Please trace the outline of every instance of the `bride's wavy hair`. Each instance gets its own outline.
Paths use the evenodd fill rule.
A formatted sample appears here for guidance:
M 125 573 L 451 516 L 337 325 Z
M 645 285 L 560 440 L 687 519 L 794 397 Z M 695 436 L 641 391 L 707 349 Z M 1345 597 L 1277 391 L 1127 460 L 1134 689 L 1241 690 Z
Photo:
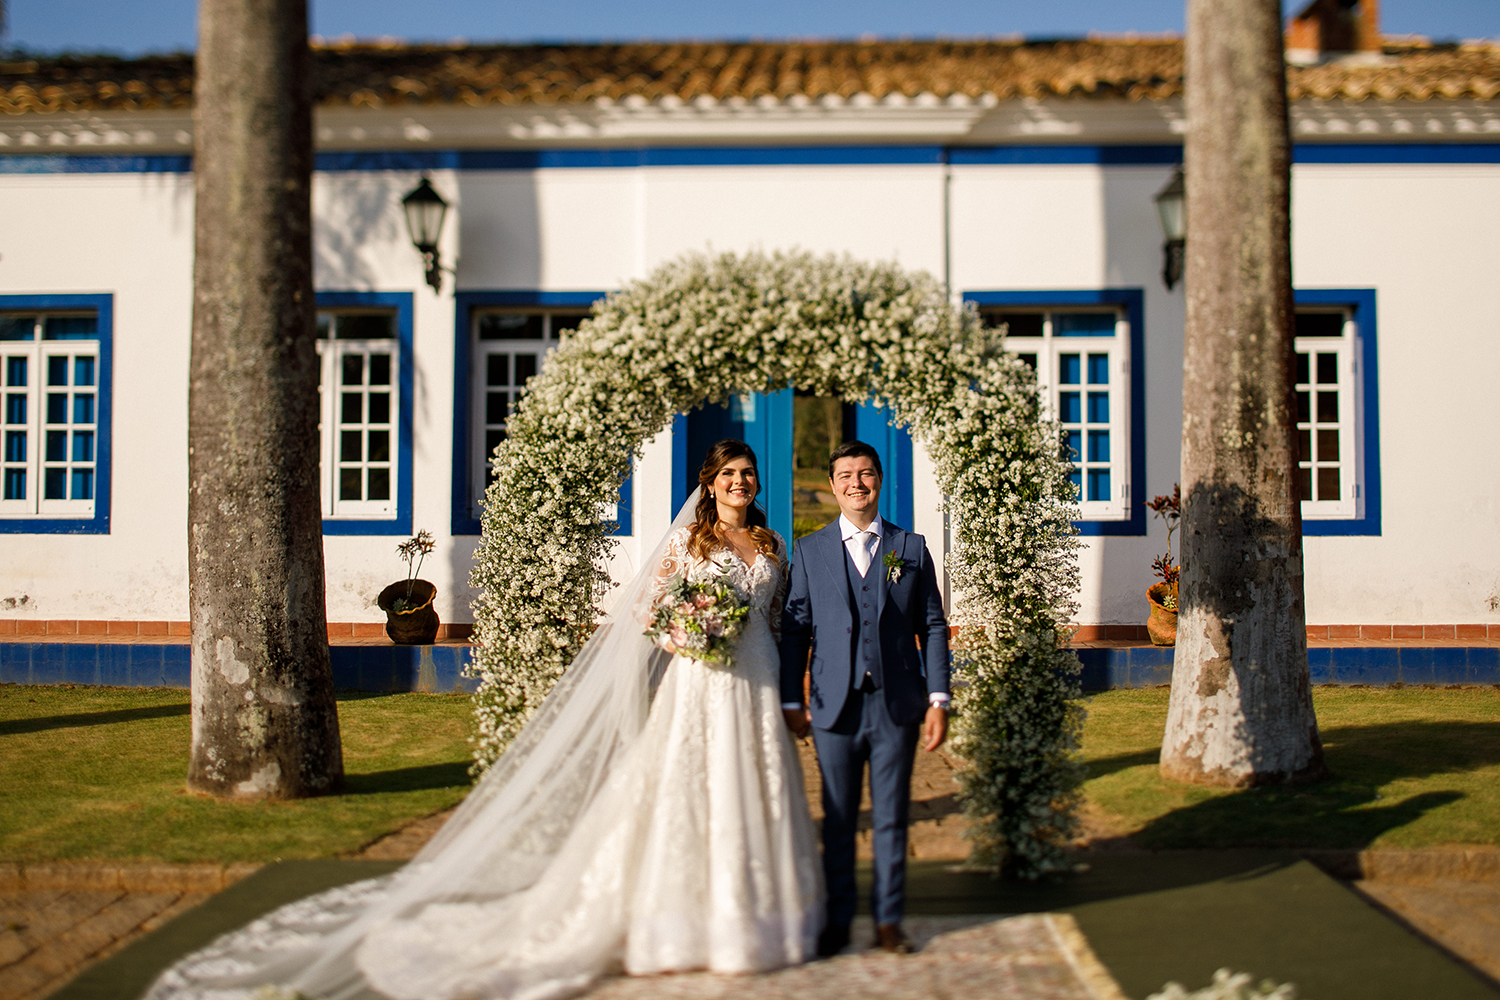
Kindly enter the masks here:
M 700 497 L 695 508 L 695 519 L 690 532 L 688 551 L 695 556 L 705 560 L 715 550 L 729 546 L 728 540 L 720 530 L 716 499 L 712 496 L 712 486 L 719 471 L 727 462 L 748 457 L 756 471 L 757 497 L 760 489 L 760 481 L 757 457 L 748 444 L 736 439 L 724 439 L 709 448 L 699 474 Z M 758 503 L 752 503 L 748 511 L 749 533 L 758 550 L 774 558 L 779 554 L 775 534 L 769 529 L 766 513 Z

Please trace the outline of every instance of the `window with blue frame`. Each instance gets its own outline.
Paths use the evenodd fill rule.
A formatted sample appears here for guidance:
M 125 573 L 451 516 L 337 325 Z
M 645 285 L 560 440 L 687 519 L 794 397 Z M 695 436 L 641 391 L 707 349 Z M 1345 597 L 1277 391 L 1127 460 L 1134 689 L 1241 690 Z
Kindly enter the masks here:
M 55 532 L 104 532 L 108 531 L 109 461 L 109 388 L 111 297 L 106 295 L 0 296 L 0 531 Z
M 411 530 L 411 296 L 406 293 L 319 293 L 317 317 L 317 346 L 321 367 L 320 396 L 320 481 L 325 534 L 402 534 Z
M 1053 418 L 1061 425 L 1064 451 L 1073 465 L 1072 478 L 1078 489 L 1081 514 L 1085 521 L 1122 521 L 1131 518 L 1130 471 L 1130 321 L 1124 309 L 1112 306 L 1045 308 L 1003 305 L 980 307 L 986 325 L 1007 327 L 1007 347 L 1034 369 Z

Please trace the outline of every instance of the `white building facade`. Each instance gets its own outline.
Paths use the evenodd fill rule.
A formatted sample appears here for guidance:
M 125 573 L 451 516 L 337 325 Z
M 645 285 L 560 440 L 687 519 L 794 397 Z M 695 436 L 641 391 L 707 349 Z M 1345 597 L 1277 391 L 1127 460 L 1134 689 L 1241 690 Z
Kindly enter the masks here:
M 1010 333 L 1009 346 L 1032 363 L 1075 448 L 1085 541 L 1078 623 L 1126 628 L 1144 622 L 1151 560 L 1165 548 L 1164 529 L 1142 505 L 1178 481 L 1184 297 L 1163 283 L 1163 238 L 1153 201 L 1181 161 L 1180 77 L 1131 97 L 1128 81 L 1082 96 L 1061 85 L 1030 95 L 965 83 L 821 93 L 812 82 L 782 95 L 683 97 L 624 80 L 624 93 L 569 101 L 362 100 L 358 90 L 325 95 L 316 121 L 315 280 L 319 291 L 325 539 L 330 622 L 379 622 L 374 596 L 403 572 L 394 545 L 421 528 L 439 539 L 425 566 L 444 622 L 470 621 L 468 579 L 488 458 L 515 397 L 547 351 L 602 296 L 685 251 L 802 249 L 886 260 L 928 271 Z M 1476 77 L 1456 96 L 1350 98 L 1365 70 L 1319 67 L 1306 72 L 1344 75 L 1330 98 L 1294 90 L 1293 247 L 1309 624 L 1500 625 L 1500 177 L 1500 70 Z M 19 111 L 13 79 L 0 129 L 0 479 L 0 617 L 29 621 L 181 621 L 186 619 L 187 374 L 192 302 L 193 207 L 191 111 L 184 107 L 46 106 L 44 89 Z M 647 446 L 619 506 L 619 574 L 665 529 L 700 460 L 701 416 L 686 415 Z M 945 541 L 941 499 L 922 450 L 888 434 L 893 516 L 926 536 L 940 559 Z M 449 203 L 440 292 L 428 287 L 402 218 L 400 199 L 425 176 Z M 776 397 L 740 400 L 727 416 L 738 428 L 776 417 Z M 1434 73 L 1399 53 L 1370 73 Z M 361 53 L 322 51 L 322 64 Z

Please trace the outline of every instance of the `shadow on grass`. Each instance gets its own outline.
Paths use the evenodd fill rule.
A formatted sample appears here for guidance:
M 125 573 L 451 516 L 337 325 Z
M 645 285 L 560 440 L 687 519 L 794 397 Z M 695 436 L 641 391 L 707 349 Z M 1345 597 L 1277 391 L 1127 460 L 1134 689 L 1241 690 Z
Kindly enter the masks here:
M 57 729 L 78 728 L 122 723 L 159 718 L 185 716 L 190 713 L 190 707 L 187 703 L 87 713 L 6 720 L 0 722 L 0 736 L 40 732 Z
M 1093 779 L 1107 776 L 1133 767 L 1158 764 L 1160 759 L 1160 749 L 1112 756 L 1086 762 L 1087 779 Z
M 342 795 L 363 795 L 450 788 L 467 788 L 471 783 L 468 773 L 468 761 L 460 761 L 357 774 L 346 774 Z

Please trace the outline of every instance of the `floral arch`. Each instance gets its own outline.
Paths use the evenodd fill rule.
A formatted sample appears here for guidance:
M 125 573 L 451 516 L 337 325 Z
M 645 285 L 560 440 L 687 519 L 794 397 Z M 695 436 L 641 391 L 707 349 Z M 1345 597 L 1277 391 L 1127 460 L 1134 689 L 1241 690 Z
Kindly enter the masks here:
M 1078 660 L 1057 642 L 1077 587 L 1074 490 L 1058 451 L 1056 429 L 1043 422 L 1034 375 L 930 276 L 895 266 L 801 253 L 685 255 L 608 298 L 554 351 L 517 406 L 497 455 L 472 576 L 475 588 L 476 762 L 482 768 L 494 761 L 557 681 L 586 638 L 610 579 L 601 566 L 613 542 L 599 518 L 600 504 L 617 493 L 643 443 L 670 425 L 675 415 L 735 393 L 800 389 L 884 406 L 930 452 L 955 530 L 947 565 L 954 591 L 954 746 L 970 765 L 962 775 L 975 860 L 1030 878 L 1063 866 L 1062 847 L 1073 831 L 1078 782 Z

